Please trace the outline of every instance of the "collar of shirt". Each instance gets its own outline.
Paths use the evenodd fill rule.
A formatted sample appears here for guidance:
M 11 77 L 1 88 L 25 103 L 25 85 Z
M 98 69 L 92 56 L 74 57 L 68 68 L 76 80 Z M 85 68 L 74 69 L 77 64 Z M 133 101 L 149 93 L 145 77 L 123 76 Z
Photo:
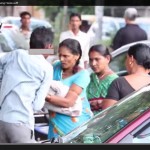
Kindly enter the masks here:
M 74 36 L 79 36 L 83 33 L 79 30 L 79 31 L 76 35 L 71 31 L 73 30 L 69 30 L 70 34 L 72 34 Z
M 31 26 L 28 31 L 29 32 L 31 32 L 32 31 Z M 21 32 L 24 30 L 20 27 L 19 30 Z

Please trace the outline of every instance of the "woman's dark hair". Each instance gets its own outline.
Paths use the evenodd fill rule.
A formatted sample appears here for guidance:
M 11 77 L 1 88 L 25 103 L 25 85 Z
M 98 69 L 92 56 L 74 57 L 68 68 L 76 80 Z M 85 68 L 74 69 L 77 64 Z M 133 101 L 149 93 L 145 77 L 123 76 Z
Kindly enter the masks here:
M 150 69 L 150 47 L 148 45 L 141 43 L 137 43 L 139 44 L 136 44 L 130 47 L 128 51 L 128 55 L 130 56 L 134 56 L 132 57 L 136 60 L 137 64 L 142 66 L 146 69 Z
M 90 56 L 90 53 L 94 51 L 99 53 L 101 55 L 105 57 L 108 55 L 110 56 L 110 62 L 112 58 L 112 57 L 109 50 L 106 46 L 99 44 L 95 45 L 93 45 L 89 50 L 88 56 L 89 54 Z
M 79 55 L 79 58 L 76 63 L 76 67 L 80 62 L 80 60 L 82 55 L 82 51 L 81 46 L 79 42 L 77 40 L 68 38 L 69 39 L 67 39 L 63 41 L 59 44 L 59 48 L 63 46 L 68 48 L 73 55 Z

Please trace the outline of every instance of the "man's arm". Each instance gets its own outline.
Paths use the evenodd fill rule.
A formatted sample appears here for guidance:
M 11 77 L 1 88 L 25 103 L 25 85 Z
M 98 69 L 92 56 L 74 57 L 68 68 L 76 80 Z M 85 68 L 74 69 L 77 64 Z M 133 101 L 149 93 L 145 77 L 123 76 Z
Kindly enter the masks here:
M 2 78 L 3 78 L 3 68 L 4 68 L 5 61 L 8 59 L 9 56 L 8 56 L 9 54 L 6 53 L 2 53 L 0 54 L 0 88 L 1 88 Z M 7 55 L 6 54 L 7 54 Z M 6 56 L 5 55 L 6 55 Z
M 41 81 L 41 85 L 39 89 L 37 90 L 35 99 L 33 103 L 33 107 L 35 111 L 36 110 L 37 111 L 42 109 L 45 103 L 45 99 L 48 93 L 52 79 L 53 79 L 53 70 L 52 66 L 47 69 L 50 69 L 46 71 L 42 82 Z

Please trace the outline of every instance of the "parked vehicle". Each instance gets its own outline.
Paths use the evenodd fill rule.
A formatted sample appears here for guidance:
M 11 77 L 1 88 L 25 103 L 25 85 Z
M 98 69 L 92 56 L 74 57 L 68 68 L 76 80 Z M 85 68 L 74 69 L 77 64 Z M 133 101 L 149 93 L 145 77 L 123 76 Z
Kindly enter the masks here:
M 83 125 L 77 128 L 65 136 L 58 139 L 60 143 L 81 144 L 86 144 L 93 143 L 91 144 L 112 143 L 149 143 L 150 137 L 150 103 L 149 99 L 150 95 L 150 85 L 144 87 L 137 91 L 136 91 L 125 97 L 113 106 L 110 107 L 96 115 L 86 123 Z
M 110 37 L 111 39 L 120 27 L 118 23 L 116 22 L 114 17 L 110 17 L 104 16 L 102 20 L 102 40 L 110 40 Z M 93 40 L 95 39 L 96 32 L 98 32 L 99 27 L 97 26 L 99 26 L 97 21 L 95 21 L 91 26 L 88 31 L 89 32 L 87 32 L 90 37 L 94 39 Z
M 13 51 L 13 50 L 21 48 L 24 49 L 28 50 L 29 48 L 29 44 L 25 41 L 23 36 L 20 32 L 18 27 L 16 25 L 12 24 L 9 24 L 6 23 L 2 24 L 0 31 L 0 53 Z
M 53 27 L 52 26 L 48 21 L 35 18 L 31 18 L 31 22 L 30 26 L 31 30 L 33 30 L 37 27 L 42 26 L 44 26 L 48 28 L 48 27 L 52 29 L 54 31 Z M 21 17 L 8 16 L 1 19 L 2 24 L 3 23 L 6 23 L 13 24 L 17 26 L 18 26 L 19 29 L 21 25 L 20 18 Z
M 118 18 L 106 16 L 103 16 L 102 21 L 102 41 L 110 41 L 110 43 L 115 34 L 118 30 L 120 27 L 120 26 L 116 20 L 118 19 L 122 19 L 123 18 Z M 91 40 L 90 45 L 96 44 L 95 43 L 96 40 L 97 42 L 96 37 L 96 33 L 97 33 L 99 29 L 99 25 L 95 18 L 95 22 L 94 19 L 91 18 L 89 21 L 89 25 L 88 30 L 86 30 Z M 86 17 L 83 17 L 83 19 L 87 19 Z M 94 17 L 96 16 L 92 16 Z M 82 20 L 84 21 L 86 20 Z M 93 24 L 92 22 L 93 20 Z

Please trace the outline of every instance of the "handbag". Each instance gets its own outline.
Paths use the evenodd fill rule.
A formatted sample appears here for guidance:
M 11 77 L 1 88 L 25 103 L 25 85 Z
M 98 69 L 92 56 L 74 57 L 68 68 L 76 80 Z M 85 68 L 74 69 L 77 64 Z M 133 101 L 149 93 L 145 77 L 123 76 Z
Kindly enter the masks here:
M 51 111 L 67 115 L 74 117 L 76 116 L 80 116 L 82 112 L 82 101 L 79 95 L 77 99 L 75 102 L 74 106 L 70 107 L 67 108 L 54 105 L 48 102 L 45 102 L 44 108 L 49 109 L 47 110 Z M 65 97 L 69 90 L 69 87 L 65 85 L 60 81 L 53 80 L 49 90 L 49 93 L 47 94 L 60 96 L 62 97 Z

